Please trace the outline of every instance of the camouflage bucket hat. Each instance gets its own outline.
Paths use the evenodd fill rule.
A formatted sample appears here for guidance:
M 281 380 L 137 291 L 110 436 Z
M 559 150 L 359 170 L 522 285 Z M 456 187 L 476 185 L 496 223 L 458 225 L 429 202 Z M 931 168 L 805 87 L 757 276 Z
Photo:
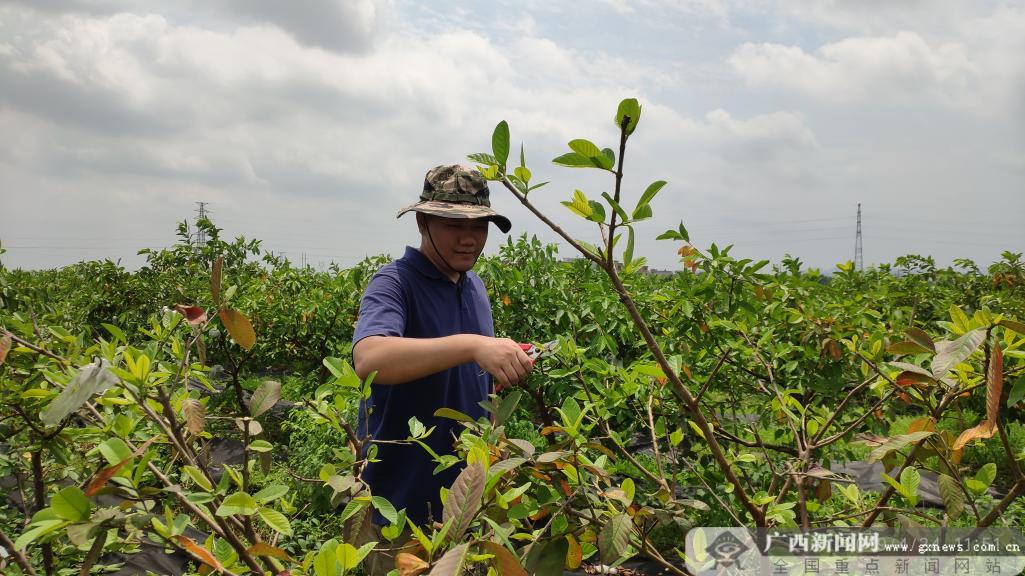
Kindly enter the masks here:
M 442 165 L 432 169 L 426 174 L 423 191 L 420 196 L 420 201 L 398 211 L 397 218 L 408 212 L 413 211 L 451 218 L 486 218 L 494 223 L 504 233 L 508 233 L 511 228 L 510 220 L 494 211 L 490 206 L 489 191 L 486 179 L 474 168 L 458 165 Z

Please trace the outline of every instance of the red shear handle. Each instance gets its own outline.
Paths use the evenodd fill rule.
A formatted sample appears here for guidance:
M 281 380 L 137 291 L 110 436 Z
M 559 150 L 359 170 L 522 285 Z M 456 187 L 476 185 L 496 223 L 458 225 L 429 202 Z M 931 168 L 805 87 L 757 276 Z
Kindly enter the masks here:
M 535 363 L 537 353 L 537 349 L 535 345 L 528 343 L 519 343 L 520 348 L 530 357 L 531 366 Z

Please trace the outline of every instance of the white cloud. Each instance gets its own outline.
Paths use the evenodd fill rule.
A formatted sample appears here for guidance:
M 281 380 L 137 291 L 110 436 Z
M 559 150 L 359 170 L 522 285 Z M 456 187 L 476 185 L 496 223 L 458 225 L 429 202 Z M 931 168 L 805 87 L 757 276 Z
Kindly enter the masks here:
M 472 10 L 427 12 L 428 24 L 379 3 L 359 23 L 358 45 L 327 47 L 263 5 L 252 7 L 187 1 L 167 8 L 143 1 L 75 3 L 50 0 L 45 17 L 24 2 L 0 6 L 0 131 L 18 135 L 18 146 L 0 150 L 1 229 L 5 247 L 45 229 L 63 246 L 83 237 L 173 238 L 174 223 L 193 214 L 192 201 L 213 201 L 216 221 L 230 233 L 262 238 L 271 249 L 345 259 L 401 249 L 401 242 L 417 240 L 411 224 L 394 220 L 394 210 L 415 198 L 426 168 L 487 148 L 495 122 L 509 120 L 515 148 L 521 140 L 538 179 L 552 179 L 535 200 L 580 237 L 593 232 L 567 215 L 558 202 L 579 185 L 595 198 L 610 185 L 601 173 L 556 169 L 547 163 L 577 136 L 614 148 L 617 136 L 610 118 L 620 98 L 636 95 L 645 106 L 641 127 L 631 140 L 627 168 L 631 188 L 662 177 L 671 183 L 656 201 L 656 218 L 639 231 L 638 250 L 648 250 L 656 266 L 672 265 L 674 251 L 649 239 L 683 218 L 707 239 L 730 241 L 724 224 L 774 219 L 848 210 L 856 201 L 905 207 L 950 203 L 973 184 L 981 188 L 980 205 L 1000 199 L 1007 215 L 1021 207 L 1023 141 L 1013 119 L 1022 117 L 1021 10 L 996 10 L 965 22 L 987 38 L 977 39 L 967 32 L 936 34 L 913 28 L 824 40 L 820 50 L 786 43 L 746 45 L 728 64 L 719 56 L 694 62 L 615 53 L 615 48 L 548 34 L 548 19 L 569 19 L 570 9 L 543 7 L 532 15 L 509 8 L 508 19 L 493 23 Z M 732 2 L 659 3 L 634 5 L 630 26 L 606 31 L 626 43 L 651 18 L 656 29 L 687 23 L 710 37 L 722 31 L 714 19 L 682 19 L 685 10 L 721 11 L 734 24 L 765 9 Z M 495 205 L 512 216 L 516 228 L 553 240 L 509 195 L 495 189 Z M 58 250 L 42 261 L 14 248 L 3 258 L 8 265 L 64 263 Z M 129 255 L 138 247 L 127 243 L 84 255 Z M 823 262 L 836 261 L 827 247 L 804 244 Z M 908 131 L 902 101 L 921 115 Z M 302 14 L 330 21 L 338 13 L 326 8 Z M 891 114 L 898 122 L 862 123 L 872 114 Z M 778 257 L 785 248 L 767 244 L 763 257 Z M 732 48 L 738 36 L 732 32 L 715 40 Z M 984 118 L 962 112 L 989 108 Z
M 907 101 L 930 95 L 953 105 L 964 100 L 966 90 L 980 72 L 966 55 L 964 46 L 953 42 L 932 46 L 916 33 L 904 31 L 890 37 L 850 38 L 825 45 L 812 54 L 796 46 L 745 43 L 728 60 L 734 69 L 748 84 L 756 86 L 781 86 L 839 102 L 847 102 L 883 98 Z

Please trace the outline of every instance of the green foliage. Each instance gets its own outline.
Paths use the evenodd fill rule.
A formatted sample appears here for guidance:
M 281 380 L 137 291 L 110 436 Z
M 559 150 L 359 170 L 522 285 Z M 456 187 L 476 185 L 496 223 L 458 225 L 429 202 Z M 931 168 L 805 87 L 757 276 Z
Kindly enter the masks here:
M 938 525 L 976 525 L 996 505 L 986 488 L 1013 484 L 1025 442 L 1022 414 L 1025 298 L 1021 255 L 1008 252 L 985 273 L 968 260 L 943 270 L 929 257 L 910 255 L 863 273 L 844 263 L 828 276 L 788 256 L 777 267 L 734 255 L 732 246 L 693 247 L 683 223 L 658 237 L 680 244 L 681 269 L 669 275 L 649 274 L 634 247 L 667 182 L 623 186 L 625 145 L 637 127 L 642 106 L 628 98 L 616 109 L 617 149 L 575 138 L 555 165 L 596 168 L 616 185 L 600 195 L 577 190 L 566 205 L 594 228 L 593 243 L 564 236 L 581 258 L 561 261 L 556 247 L 525 236 L 510 238 L 476 267 L 492 297 L 496 334 L 523 342 L 560 341 L 555 355 L 540 360 L 521 387 L 486 402 L 496 419 L 476 421 L 444 408 L 435 414 L 463 422 L 454 454 L 434 454 L 439 469 L 461 464 L 459 480 L 445 491 L 441 523 L 417 525 L 361 481 L 361 468 L 377 447 L 354 430 L 357 404 L 371 389 L 347 362 L 361 292 L 385 257 L 319 273 L 263 252 L 256 240 L 225 241 L 211 221 L 198 223 L 209 241 L 197 247 L 188 225 L 180 225 L 178 245 L 145 253 L 147 264 L 133 273 L 107 261 L 36 272 L 0 269 L 0 433 L 11 450 L 0 451 L 0 473 L 24 479 L 16 489 L 43 502 L 24 514 L 0 507 L 0 526 L 39 567 L 70 569 L 151 538 L 216 571 L 339 575 L 353 572 L 380 541 L 395 542 L 408 530 L 424 549 L 412 564 L 439 574 L 490 566 L 500 574 L 561 573 L 589 560 L 617 564 L 647 548 L 672 559 L 686 529 L 694 525 L 833 523 L 887 521 L 890 507 Z M 536 188 L 521 144 L 519 165 L 510 171 L 511 129 L 504 121 L 494 129 L 491 152 L 471 156 L 492 179 L 525 202 Z M 829 465 L 856 458 L 881 459 L 890 471 L 884 493 L 867 493 L 828 472 Z M 918 486 L 924 470 L 940 471 L 945 510 L 920 511 Z M 216 468 L 207 460 L 213 446 L 228 440 L 242 447 L 242 459 Z M 408 442 L 424 446 L 433 426 L 411 420 Z M 367 535 L 373 510 L 390 522 L 376 535 Z M 1011 502 L 1000 522 L 1025 516 L 1020 502 Z M 294 403 L 282 422 L 280 397 Z M 215 535 L 198 542 L 190 528 Z M 1007 433 L 1007 450 L 991 422 Z M 799 491 L 789 471 L 803 473 Z

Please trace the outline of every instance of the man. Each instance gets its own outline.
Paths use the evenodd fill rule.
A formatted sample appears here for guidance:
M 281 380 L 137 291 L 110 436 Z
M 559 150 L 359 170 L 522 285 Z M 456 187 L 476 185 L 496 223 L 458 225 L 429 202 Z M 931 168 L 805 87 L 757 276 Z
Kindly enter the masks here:
M 441 407 L 453 408 L 476 419 L 486 414 L 478 404 L 492 391 L 492 377 L 502 386 L 517 384 L 531 371 L 531 360 L 514 340 L 494 338 L 493 317 L 482 280 L 471 271 L 485 245 L 490 221 L 506 234 L 511 227 L 510 220 L 491 209 L 487 181 L 474 169 L 461 166 L 438 166 L 427 173 L 420 201 L 399 211 L 398 217 L 413 210 L 421 237 L 419 250 L 408 246 L 403 257 L 381 268 L 368 285 L 361 302 L 360 313 L 354 337 L 353 358 L 357 374 L 362 378 L 376 370 L 371 398 L 360 406 L 358 432 L 386 442 L 378 443 L 378 462 L 368 464 L 362 475 L 374 495 L 386 497 L 397 509 L 406 508 L 408 518 L 419 525 L 441 518 L 440 487 L 450 487 L 460 470 L 457 466 L 433 475 L 434 463 L 423 447 L 388 443 L 408 437 L 408 421 L 413 416 L 428 427 L 436 427 L 426 442 L 437 454 L 453 454 L 453 443 L 461 429 L 457 422 L 432 415 Z M 385 522 L 378 514 L 375 522 Z

